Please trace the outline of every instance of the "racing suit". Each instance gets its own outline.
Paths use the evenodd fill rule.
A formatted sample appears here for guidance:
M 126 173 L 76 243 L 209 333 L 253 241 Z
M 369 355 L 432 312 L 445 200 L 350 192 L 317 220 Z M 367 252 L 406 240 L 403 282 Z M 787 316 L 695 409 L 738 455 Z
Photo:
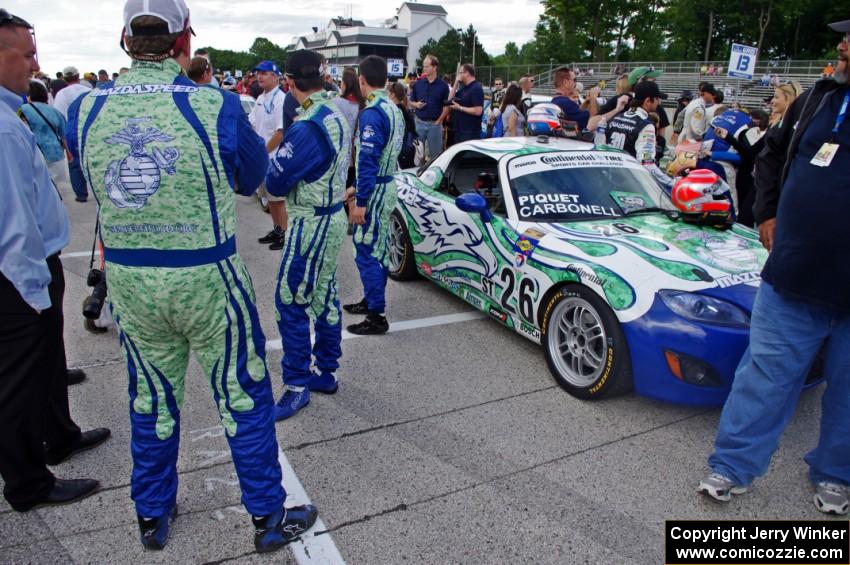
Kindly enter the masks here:
M 256 190 L 267 168 L 267 154 L 262 141 L 252 130 L 236 96 L 215 88 L 199 86 L 180 74 L 182 69 L 174 59 L 159 62 L 134 61 L 130 72 L 76 102 L 69 115 L 69 138 L 98 201 L 104 257 L 110 295 L 129 374 L 131 449 L 134 462 L 131 493 L 139 516 L 151 518 L 168 514 L 176 502 L 178 442 L 185 373 L 191 349 L 208 377 L 232 453 L 246 509 L 256 517 L 280 511 L 284 499 L 273 418 L 273 396 L 265 358 L 265 342 L 254 300 L 252 282 L 235 246 L 236 217 L 233 190 L 248 196 Z
M 388 270 L 388 229 L 389 217 L 398 201 L 393 174 L 396 170 L 398 159 L 404 138 L 405 124 L 403 114 L 389 99 L 385 90 L 376 90 L 369 95 L 366 108 L 361 112 L 357 140 L 356 206 L 366 208 L 365 224 L 355 226 L 353 237 L 356 262 L 360 275 L 369 312 L 383 315 L 385 308 L 385 292 Z
M 267 191 L 278 196 L 286 196 L 290 219 L 280 266 L 276 296 L 277 318 L 283 344 L 282 375 L 285 386 L 297 389 L 306 387 L 310 376 L 311 351 L 316 361 L 316 366 L 322 374 L 333 374 L 339 366 L 341 351 L 341 314 L 336 285 L 336 271 L 339 249 L 346 232 L 347 221 L 343 209 L 346 176 L 351 152 L 351 131 L 344 116 L 332 101 L 335 96 L 332 92 L 321 91 L 312 94 L 303 102 L 295 121 L 286 134 L 283 142 L 272 158 L 266 179 Z M 311 347 L 310 324 L 312 318 L 315 330 L 315 343 Z
M 643 108 L 639 107 L 619 114 L 610 121 L 606 129 L 606 144 L 623 150 L 639 160 L 645 169 L 664 187 L 668 194 L 672 191 L 673 179 L 664 173 L 655 162 L 656 150 L 656 133 L 654 124 L 649 118 L 648 114 Z

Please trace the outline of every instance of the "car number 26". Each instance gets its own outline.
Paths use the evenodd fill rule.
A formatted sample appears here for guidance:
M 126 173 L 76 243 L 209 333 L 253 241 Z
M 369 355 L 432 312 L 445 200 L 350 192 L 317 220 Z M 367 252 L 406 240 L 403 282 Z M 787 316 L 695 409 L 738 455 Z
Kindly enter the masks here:
M 481 282 L 483 292 L 494 299 L 498 299 L 502 307 L 511 314 L 516 314 L 516 308 L 510 303 L 513 298 L 519 306 L 519 312 L 524 319 L 533 324 L 534 320 L 534 300 L 537 295 L 537 282 L 531 277 L 520 278 L 518 286 L 516 272 L 510 267 L 504 267 L 500 275 L 501 285 L 489 278 L 482 277 Z

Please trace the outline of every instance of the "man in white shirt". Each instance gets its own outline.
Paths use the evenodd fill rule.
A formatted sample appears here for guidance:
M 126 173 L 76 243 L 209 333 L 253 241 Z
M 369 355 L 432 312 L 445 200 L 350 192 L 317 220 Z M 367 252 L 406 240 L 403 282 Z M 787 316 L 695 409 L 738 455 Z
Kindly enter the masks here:
M 255 131 L 266 143 L 267 151 L 271 157 L 277 150 L 283 138 L 283 110 L 285 95 L 279 87 L 280 70 L 276 64 L 267 60 L 259 63 L 254 69 L 257 73 L 257 80 L 263 91 L 257 99 L 249 117 L 250 122 Z M 284 236 L 287 225 L 287 215 L 285 198 L 272 195 L 267 192 L 263 183 L 257 191 L 264 203 L 268 203 L 269 211 L 273 221 L 273 229 L 266 235 L 258 239 L 259 243 L 268 244 L 270 250 L 281 250 L 284 245 Z
M 58 92 L 54 100 L 53 106 L 57 110 L 67 119 L 68 109 L 73 102 L 80 96 L 89 92 L 92 89 L 88 82 L 81 83 L 78 69 L 72 66 L 68 66 L 63 71 L 63 77 L 68 85 Z
M 67 122 L 69 108 L 76 100 L 91 91 L 91 87 L 87 80 L 81 82 L 77 67 L 69 66 L 63 69 L 63 77 L 67 85 L 60 90 L 54 99 L 53 107 L 63 115 Z M 69 172 L 72 188 L 75 194 L 75 200 L 82 203 L 87 202 L 88 192 L 87 184 L 80 165 L 78 159 L 71 159 L 68 164 Z
M 684 111 L 684 125 L 679 140 L 682 141 L 701 141 L 708 128 L 709 122 L 708 108 L 714 104 L 717 92 L 711 83 L 702 83 L 700 86 L 699 95 L 688 105 Z

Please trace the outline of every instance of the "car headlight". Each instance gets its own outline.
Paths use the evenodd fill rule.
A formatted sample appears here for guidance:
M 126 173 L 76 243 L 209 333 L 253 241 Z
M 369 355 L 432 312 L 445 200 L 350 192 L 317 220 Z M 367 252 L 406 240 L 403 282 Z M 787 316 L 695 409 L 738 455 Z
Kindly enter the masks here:
M 718 325 L 736 327 L 749 327 L 750 317 L 744 310 L 728 302 L 705 295 L 681 291 L 663 290 L 658 293 L 665 305 L 678 315 L 690 320 Z

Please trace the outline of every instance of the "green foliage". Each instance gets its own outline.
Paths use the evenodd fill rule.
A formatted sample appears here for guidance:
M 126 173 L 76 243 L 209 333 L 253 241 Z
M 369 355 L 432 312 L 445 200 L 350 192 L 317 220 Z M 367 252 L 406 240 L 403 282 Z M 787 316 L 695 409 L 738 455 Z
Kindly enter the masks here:
M 494 59 L 501 65 L 545 64 L 554 59 L 557 63 L 597 61 L 662 60 L 722 60 L 728 58 L 731 42 L 742 43 L 761 47 L 760 58 L 781 58 L 814 59 L 834 56 L 839 35 L 827 29 L 825 23 L 846 19 L 850 13 L 850 0 L 740 0 L 736 2 L 715 3 L 702 0 L 597 0 L 593 2 L 577 2 L 573 0 L 542 0 L 543 10 L 532 40 L 518 48 L 513 42 L 506 45 L 505 53 Z
M 265 38 L 257 37 L 254 41 L 248 52 L 227 50 L 221 50 L 211 47 L 204 47 L 209 52 L 213 67 L 217 70 L 235 72 L 236 70 L 249 71 L 255 67 L 261 60 L 269 60 L 273 61 L 283 68 L 287 57 L 285 49 Z
M 431 39 L 421 47 L 417 64 L 420 68 L 425 55 L 431 54 L 438 58 L 440 65 L 439 74 L 454 74 L 459 63 L 471 63 L 473 59 L 472 55 L 473 41 L 475 48 L 475 66 L 489 66 L 493 63 L 490 55 L 486 53 L 473 26 L 470 24 L 468 28 L 460 33 L 454 29 L 450 30 L 438 40 Z

